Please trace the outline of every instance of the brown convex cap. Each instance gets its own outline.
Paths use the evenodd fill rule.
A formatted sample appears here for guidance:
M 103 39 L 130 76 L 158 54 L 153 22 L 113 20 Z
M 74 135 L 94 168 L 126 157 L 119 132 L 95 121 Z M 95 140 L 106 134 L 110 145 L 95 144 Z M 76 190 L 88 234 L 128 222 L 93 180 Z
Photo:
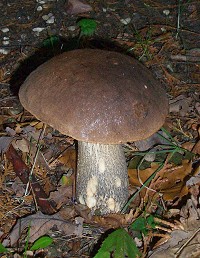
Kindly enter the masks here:
M 117 144 L 123 142 L 134 141 L 144 139 L 148 137 L 158 130 L 163 124 L 168 111 L 168 103 L 166 94 L 159 82 L 155 79 L 149 70 L 133 58 L 119 53 L 101 50 L 87 49 L 66 52 L 53 58 L 40 66 L 30 74 L 20 89 L 19 96 L 21 103 L 26 109 L 40 120 L 50 125 L 64 134 L 81 141 L 106 144 Z

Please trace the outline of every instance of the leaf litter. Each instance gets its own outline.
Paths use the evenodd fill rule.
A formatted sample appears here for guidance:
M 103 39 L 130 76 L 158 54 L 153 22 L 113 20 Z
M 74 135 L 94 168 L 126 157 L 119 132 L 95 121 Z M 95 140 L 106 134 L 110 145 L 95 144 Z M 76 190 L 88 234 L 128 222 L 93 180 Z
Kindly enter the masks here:
M 37 239 L 40 237 L 49 233 L 51 229 L 55 228 L 60 231 L 66 236 L 70 236 L 73 235 L 81 237 L 82 236 L 83 228 L 83 220 L 77 216 L 74 223 L 70 222 L 68 222 L 62 218 L 59 214 L 50 215 L 46 215 L 41 212 L 37 212 L 37 213 L 28 216 L 19 220 L 18 221 L 7 238 L 3 241 L 4 246 L 15 246 L 20 237 L 20 236 L 25 230 L 26 229 L 30 228 L 29 242 L 32 243 Z
M 3 245 L 14 247 L 16 242 L 23 236 L 30 225 L 30 242 L 34 242 L 38 238 L 56 229 L 66 236 L 70 237 L 75 236 L 81 238 L 84 231 L 83 222 L 98 227 L 103 231 L 112 228 L 116 229 L 122 227 L 126 227 L 134 221 L 140 213 L 132 207 L 128 214 L 121 215 L 119 214 L 110 214 L 107 216 L 91 216 L 89 209 L 76 205 L 73 208 L 71 200 L 73 194 L 72 185 L 65 184 L 61 181 L 62 175 L 69 176 L 65 171 L 75 170 L 76 156 L 75 151 L 68 142 L 64 149 L 51 152 L 51 157 L 47 159 L 49 155 L 45 155 L 46 148 L 40 150 L 37 160 L 37 169 L 35 169 L 36 176 L 39 178 L 50 200 L 55 201 L 57 212 L 52 215 L 47 215 L 43 214 L 39 211 L 29 216 L 30 208 L 26 211 L 26 207 L 24 213 L 25 217 L 15 220 L 15 224 L 12 230 L 8 229 L 8 235 L 4 240 Z M 184 196 L 191 194 L 191 190 L 194 184 L 188 181 L 188 177 L 192 178 L 194 183 L 198 183 L 199 169 L 193 170 L 192 161 L 182 159 L 180 164 L 167 163 L 156 175 L 150 182 L 140 193 L 140 202 L 144 199 L 146 212 L 152 212 L 155 207 L 157 202 L 162 198 L 166 205 L 173 205 L 177 206 Z M 41 128 L 36 128 L 31 125 L 22 126 L 21 131 L 19 125 L 16 126 L 18 133 L 14 133 L 15 129 L 7 130 L 9 140 L 6 146 L 3 139 L 2 149 L 5 154 L 11 144 L 16 150 L 22 154 L 22 158 L 28 159 L 29 164 L 33 164 L 34 160 L 34 155 L 37 149 L 37 141 L 41 132 Z M 168 234 L 162 233 L 163 229 L 161 226 L 160 240 L 157 244 L 164 242 L 168 239 L 166 243 L 155 249 L 155 253 L 171 248 L 177 250 L 178 243 L 188 240 L 192 235 L 193 229 L 190 229 L 188 234 L 185 230 L 175 228 Z M 157 162 L 149 162 L 150 167 L 142 170 L 134 169 L 129 169 L 129 178 L 131 187 L 139 189 L 158 167 Z M 167 141 L 154 135 L 154 136 L 140 144 L 138 142 L 137 147 L 144 152 L 158 145 L 166 145 Z M 14 180 L 12 186 L 14 193 L 21 197 L 26 204 L 26 196 L 15 186 L 17 180 Z M 59 169 L 61 170 L 57 180 L 57 186 L 52 186 L 52 174 Z M 44 147 L 47 142 L 54 145 L 54 137 L 44 137 L 41 142 Z M 193 144 L 192 150 L 199 155 L 199 141 Z M 185 225 L 181 216 L 183 212 L 183 208 L 177 211 L 180 217 L 181 227 L 185 229 Z M 76 218 L 81 218 L 81 222 L 77 227 Z M 44 182 L 50 175 L 46 189 Z M 63 208 L 65 205 L 69 206 L 66 213 Z M 33 202 L 35 197 L 28 200 L 30 206 L 30 201 Z M 49 128 L 46 135 L 52 131 Z M 174 245 L 170 244 L 171 237 Z M 18 185 L 24 186 L 18 181 Z M 156 204 L 152 209 L 152 203 Z M 143 209 L 141 203 L 139 208 Z M 199 205 L 197 201 L 194 205 Z M 19 190 L 22 194 L 18 195 Z M 73 174 L 69 173 L 71 178 Z M 190 211 L 191 215 L 195 213 Z M 164 138 L 167 135 L 163 134 Z M 167 225 L 166 230 L 169 230 Z
M 170 114 L 164 126 L 180 146 L 196 154 L 187 160 L 181 151 L 178 163 L 166 162 L 161 170 L 156 173 L 145 187 L 141 189 L 132 202 L 127 213 L 123 214 L 110 214 L 106 216 L 91 216 L 88 208 L 74 203 L 73 198 L 73 188 L 75 164 L 74 140 L 59 134 L 48 127 L 46 132 L 40 143 L 41 144 L 36 160 L 35 155 L 38 147 L 37 143 L 43 125 L 28 113 L 22 114 L 22 110 L 16 98 L 10 95 L 5 95 L 5 87 L 3 87 L 3 99 L 0 116 L 1 128 L 0 148 L 2 153 L 0 184 L 1 188 L 0 195 L 1 212 L 0 213 L 1 239 L 9 242 L 12 238 L 12 243 L 25 238 L 24 234 L 29 226 L 30 219 L 32 221 L 31 228 L 31 240 L 51 231 L 62 230 L 64 223 L 69 226 L 63 234 L 69 236 L 67 242 L 72 250 L 80 245 L 80 241 L 74 247 L 70 240 L 74 237 L 84 242 L 85 246 L 89 246 L 88 242 L 95 244 L 102 233 L 109 229 L 125 228 L 127 230 L 130 225 L 145 212 L 156 214 L 155 210 L 164 221 L 157 230 L 149 231 L 149 236 L 139 240 L 133 237 L 144 256 L 156 257 L 192 257 L 198 257 L 199 242 L 199 190 L 200 182 L 199 157 L 200 153 L 199 122 L 199 94 L 198 73 L 194 72 L 200 67 L 195 63 L 199 56 L 199 49 L 194 48 L 186 51 L 180 48 L 180 42 L 174 39 L 170 31 L 171 25 L 167 24 L 158 24 L 149 29 L 149 26 L 139 28 L 133 33 L 125 33 L 132 28 L 123 25 L 123 32 L 116 37 L 115 41 L 127 46 L 131 52 L 155 72 L 156 76 L 167 84 L 170 101 Z M 28 186 L 17 178 L 12 165 L 5 156 L 11 144 L 29 170 L 35 162 L 34 175 L 48 197 L 47 201 L 51 200 L 55 202 L 56 213 L 50 215 L 41 213 L 34 192 L 29 190 L 27 195 L 24 194 Z M 137 169 L 129 168 L 130 186 L 130 194 L 134 194 L 154 173 L 158 167 L 157 156 L 156 152 L 161 150 L 156 146 L 167 144 L 157 137 L 137 144 L 128 144 L 139 152 L 146 152 L 144 168 Z M 83 1 L 69 1 L 70 5 L 65 5 L 65 10 L 69 13 L 85 13 L 83 17 L 91 16 L 88 11 L 99 8 L 96 2 L 90 5 Z M 186 64 L 191 73 L 178 73 L 174 62 L 180 62 L 181 68 Z M 103 7 L 107 16 L 116 15 L 113 8 L 114 2 L 110 1 L 107 8 Z M 128 149 L 127 154 L 127 161 L 132 162 L 134 154 Z M 6 66 L 1 72 L 0 77 L 6 82 Z M 80 232 L 76 232 L 75 218 L 79 219 Z M 162 11 L 162 6 L 156 2 L 153 7 Z M 153 240 L 154 235 L 161 239 L 156 244 Z M 23 225 L 23 230 L 19 228 L 20 220 Z M 196 65 L 191 71 L 191 63 Z M 151 7 L 153 1 L 147 1 Z M 120 231 L 125 238 L 126 233 Z M 47 2 L 45 8 L 50 8 Z M 131 5 L 131 1 L 125 1 Z M 195 11 L 191 14 L 195 17 Z M 148 153 L 150 149 L 153 153 Z M 169 220 L 173 222 L 169 225 Z M 193 85 L 192 80 L 196 81 Z
M 14 247 L 16 242 L 24 238 L 28 227 L 30 227 L 30 237 L 29 241 L 33 242 L 40 237 L 56 230 L 70 239 L 74 237 L 81 239 L 85 233 L 83 222 L 95 228 L 99 228 L 101 233 L 111 228 L 116 229 L 123 227 L 128 227 L 141 213 L 134 205 L 134 199 L 131 203 L 129 213 L 125 214 L 110 214 L 106 216 L 91 216 L 88 208 L 72 203 L 73 195 L 74 171 L 76 167 L 76 154 L 72 141 L 68 138 L 58 135 L 54 135 L 54 131 L 48 127 L 46 133 L 40 140 L 40 146 L 36 160 L 34 160 L 38 147 L 38 143 L 43 125 L 34 120 L 29 123 L 19 122 L 11 127 L 7 126 L 5 136 L 1 137 L 1 151 L 4 156 L 3 160 L 8 166 L 1 177 L 2 187 L 6 182 L 12 182 L 10 187 L 5 188 L 16 195 L 15 202 L 10 202 L 11 199 L 7 198 L 5 202 L 7 205 L 7 215 L 6 210 L 1 214 L 5 217 L 2 221 L 2 225 L 7 235 L 2 243 L 6 246 Z M 199 177 L 199 166 L 194 170 L 192 159 L 185 159 L 182 156 L 179 161 L 179 165 L 168 162 L 163 167 L 140 192 L 135 201 L 142 211 L 145 206 L 146 212 L 152 213 L 163 203 L 168 207 L 177 207 L 184 196 L 194 195 L 191 189 L 200 184 Z M 46 201 L 55 203 L 53 215 L 44 214 L 37 210 L 41 210 L 38 200 L 37 194 L 29 192 L 26 196 L 24 192 L 27 186 L 27 182 L 21 182 L 15 178 L 12 167 L 6 158 L 10 145 L 21 155 L 19 157 L 27 163 L 29 168 L 35 163 L 34 175 L 38 178 L 41 185 L 48 197 Z M 167 153 L 168 149 L 164 147 L 168 144 L 169 138 L 164 132 L 160 132 L 163 138 L 156 134 L 145 141 L 135 143 L 134 151 L 138 149 L 141 153 L 145 153 L 144 157 L 151 151 L 155 154 L 153 159 L 145 159 L 149 167 L 142 169 L 129 168 L 129 175 L 130 187 L 133 189 L 139 189 L 153 174 L 159 165 L 156 162 L 157 156 L 156 152 L 162 150 L 157 146 L 162 146 Z M 164 227 L 158 227 L 157 230 L 160 234 L 154 232 L 146 243 L 150 243 L 155 235 L 159 235 L 160 239 L 156 244 L 167 243 L 155 248 L 155 254 L 170 249 L 176 250 L 180 248 L 179 243 L 184 243 L 190 239 L 195 229 L 185 230 L 185 222 L 182 218 L 183 212 L 187 214 L 187 209 L 182 207 L 177 209 L 175 214 L 180 216 L 181 229 L 177 229 L 175 225 L 170 228 L 167 223 L 168 217 L 163 214 L 164 222 Z M 196 142 L 189 142 L 191 146 L 187 149 L 199 156 L 199 135 L 195 126 L 193 138 L 197 138 Z M 186 109 L 182 110 L 182 103 L 172 110 L 171 114 L 179 114 L 184 111 L 184 116 L 195 111 L 190 107 L 192 100 L 190 99 Z M 5 227 L 5 221 L 9 220 L 10 214 L 14 218 Z M 173 143 L 177 144 L 178 139 L 182 139 L 183 131 Z M 127 151 L 127 155 L 134 155 L 134 152 Z M 196 198 L 195 206 L 199 206 L 198 198 Z M 80 218 L 81 222 L 77 225 L 75 220 Z M 192 224 L 195 223 L 194 217 L 190 220 Z M 185 101 L 182 95 L 178 100 Z M 147 252 L 148 248 L 144 246 L 143 251 Z M 154 254 L 149 251 L 150 258 Z M 124 254 L 130 251 L 124 249 Z M 195 214 L 190 209 L 189 213 Z M 170 238 L 171 240 L 174 245 L 170 244 Z M 177 133 L 171 131 L 172 135 Z M 170 218 L 173 219 L 173 212 Z M 186 206 L 188 207 L 190 198 Z M 32 208 L 36 204 L 36 209 Z M 136 237 L 134 242 L 138 242 Z M 92 234 L 92 228 L 89 232 Z M 10 177 L 9 181 L 6 177 Z

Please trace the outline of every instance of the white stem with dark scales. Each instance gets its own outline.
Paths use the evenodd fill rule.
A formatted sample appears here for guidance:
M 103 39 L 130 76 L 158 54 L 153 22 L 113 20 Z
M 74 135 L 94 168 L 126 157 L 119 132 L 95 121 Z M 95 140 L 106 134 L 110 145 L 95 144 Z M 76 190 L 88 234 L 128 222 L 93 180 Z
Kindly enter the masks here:
M 78 142 L 78 156 L 77 171 L 76 192 L 77 198 L 80 203 L 88 206 L 92 211 L 92 213 L 99 214 L 103 214 L 119 212 L 125 204 L 128 198 L 128 180 L 127 167 L 125 158 L 123 150 L 121 145 L 93 144 L 95 143 Z

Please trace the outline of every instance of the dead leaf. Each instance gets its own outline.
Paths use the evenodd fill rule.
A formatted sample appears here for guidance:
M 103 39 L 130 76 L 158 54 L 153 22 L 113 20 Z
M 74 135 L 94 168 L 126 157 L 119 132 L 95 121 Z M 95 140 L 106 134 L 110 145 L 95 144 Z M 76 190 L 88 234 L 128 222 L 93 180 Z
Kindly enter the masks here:
M 157 186 L 157 188 L 155 188 L 158 192 L 163 194 L 163 199 L 167 201 L 172 201 L 176 198 L 181 198 L 188 193 L 188 188 L 187 188 L 185 180 L 187 176 L 191 173 L 192 169 L 192 162 L 187 160 L 182 160 L 182 165 L 178 166 L 175 166 L 171 165 L 164 170 L 161 170 L 161 173 L 158 172 L 161 179 L 163 179 Z
M 192 150 L 193 153 L 198 154 L 200 155 L 200 140 L 198 140 L 196 144 L 194 146 Z
M 82 0 L 68 0 L 66 8 L 67 13 L 70 14 L 78 14 L 92 11 L 92 8 L 86 1 Z
M 192 98 L 187 98 L 187 97 L 183 95 L 180 95 L 178 96 L 174 99 L 169 101 L 169 112 L 179 113 L 181 116 L 185 116 L 191 109 L 194 109 L 190 107 L 192 100 Z
M 22 139 L 14 139 L 12 142 L 13 147 L 17 150 L 21 150 L 22 152 L 27 153 L 29 152 L 29 145 L 28 141 L 24 138 L 20 138 Z
M 74 206 L 70 205 L 72 206 L 62 206 L 60 210 L 59 211 L 60 216 L 65 220 L 69 220 L 72 219 L 78 215 L 76 214 Z
M 58 209 L 65 204 L 69 204 L 70 201 L 71 203 L 72 193 L 72 186 L 61 186 L 57 188 L 57 191 L 51 192 L 50 195 L 49 199 L 53 200 L 56 204 L 57 208 Z
M 97 225 L 105 228 L 119 228 L 121 225 L 119 218 L 118 218 L 114 216 L 110 217 L 112 216 L 107 216 L 103 217 L 99 216 L 93 216 L 93 221 L 94 219 L 95 224 L 99 224 Z
M 133 210 L 130 210 L 129 214 L 110 214 L 103 216 L 93 216 L 92 218 L 92 222 L 96 222 L 94 223 L 99 225 L 98 226 L 106 228 L 120 228 L 118 227 L 124 226 L 131 223 L 132 222 L 134 217 Z
M 68 148 L 58 159 L 59 162 L 65 165 L 68 169 L 71 168 L 75 171 L 76 167 L 76 161 L 77 159 L 76 154 L 76 150 L 71 148 Z
M 176 198 L 180 198 L 188 193 L 188 188 L 187 188 L 185 180 L 187 176 L 191 173 L 192 169 L 192 164 L 191 162 L 187 160 L 183 160 L 182 165 L 178 166 L 175 166 L 171 164 L 169 164 L 158 172 L 157 173 L 154 179 L 152 179 L 150 186 L 150 188 L 158 193 L 162 193 L 163 195 L 163 199 L 167 201 L 172 201 Z M 128 170 L 129 180 L 131 184 L 132 185 L 136 187 L 141 187 L 142 186 L 141 182 L 144 183 L 155 171 L 158 167 L 158 165 L 153 163 L 152 162 L 151 167 L 152 168 L 146 168 L 148 169 L 138 171 L 135 169 L 130 169 Z M 144 188 L 142 192 L 143 193 L 146 189 Z M 138 177 L 139 174 L 139 179 Z
M 8 135 L 12 137 L 16 135 L 15 129 L 14 131 L 12 128 L 8 127 L 6 127 L 5 131 L 6 131 Z
M 36 130 L 36 128 L 30 125 L 27 126 L 23 127 L 22 131 L 24 135 L 25 138 L 31 142 L 33 142 L 33 140 L 37 142 L 39 138 L 41 141 L 41 128 L 40 130 Z
M 51 229 L 55 226 L 66 235 L 75 235 L 79 236 L 82 234 L 83 226 L 82 227 L 83 221 L 76 224 L 71 222 L 64 221 L 62 217 L 58 214 L 50 215 L 45 215 L 40 212 L 37 213 L 18 220 L 17 224 L 14 227 L 8 237 L 8 238 L 3 241 L 6 245 L 7 247 L 8 243 L 8 239 L 11 247 L 12 246 L 13 247 L 19 239 L 21 235 L 24 230 L 29 228 L 30 226 L 30 235 L 29 242 L 32 243 L 38 238 L 41 236 L 48 234 Z
M 135 142 L 134 144 L 138 149 L 140 151 L 144 151 L 148 150 L 152 148 L 156 145 L 160 144 L 164 144 L 169 143 L 164 139 L 162 138 L 158 135 L 160 134 L 165 137 L 165 138 L 169 138 L 168 137 L 165 132 L 159 131 L 159 134 L 157 133 L 156 133 L 144 140 L 140 140 Z
M 139 170 L 135 169 L 128 169 L 129 182 L 130 182 L 132 186 L 136 187 L 140 187 L 142 186 L 141 182 L 143 183 L 153 174 L 158 167 L 159 166 L 155 163 L 151 163 L 151 167 L 144 170 L 137 171 Z M 139 172 L 139 176 L 138 178 L 138 174 Z M 140 176 L 141 181 L 139 179 Z
M 181 145 L 181 147 L 189 151 L 193 151 L 192 150 L 194 147 L 195 143 L 190 141 L 188 142 L 186 142 Z
M 8 149 L 13 139 L 13 137 L 6 136 L 2 136 L 1 138 L 0 136 L 0 153 L 5 153 Z
M 16 195 L 16 197 L 20 197 L 24 196 L 25 190 L 25 188 L 21 181 L 17 176 L 15 180 L 12 184 L 12 188 Z

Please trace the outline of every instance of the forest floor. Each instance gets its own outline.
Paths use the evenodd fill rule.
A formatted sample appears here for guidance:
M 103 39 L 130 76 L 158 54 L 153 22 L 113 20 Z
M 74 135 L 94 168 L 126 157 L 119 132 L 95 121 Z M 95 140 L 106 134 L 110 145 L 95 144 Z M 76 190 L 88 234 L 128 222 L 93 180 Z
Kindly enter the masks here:
M 2 0 L 0 4 L 1 23 L 0 28 L 0 104 L 0 150 L 2 154 L 0 164 L 0 243 L 0 257 L 116 257 L 151 257 L 200 257 L 200 114 L 200 2 L 196 0 L 181 1 L 163 0 L 138 0 L 134 1 L 128 0 L 119 1 L 89 0 L 85 1 L 73 0 L 37 0 L 13 1 Z M 76 155 L 74 139 L 63 135 L 48 126 L 44 132 L 44 125 L 21 107 L 17 93 L 24 80 L 35 68 L 57 54 L 77 48 L 99 48 L 123 52 L 136 58 L 150 69 L 166 90 L 169 101 L 169 113 L 162 130 L 147 141 L 123 144 L 127 159 L 131 199 L 124 214 L 110 214 L 106 216 L 92 216 L 88 208 L 73 202 L 74 191 L 73 186 L 76 164 Z M 37 194 L 38 188 L 41 195 L 46 201 L 39 203 Z M 34 163 L 34 171 L 30 181 L 29 174 Z M 36 239 L 40 239 L 38 246 L 32 247 Z M 163 166 L 158 170 L 158 164 Z

